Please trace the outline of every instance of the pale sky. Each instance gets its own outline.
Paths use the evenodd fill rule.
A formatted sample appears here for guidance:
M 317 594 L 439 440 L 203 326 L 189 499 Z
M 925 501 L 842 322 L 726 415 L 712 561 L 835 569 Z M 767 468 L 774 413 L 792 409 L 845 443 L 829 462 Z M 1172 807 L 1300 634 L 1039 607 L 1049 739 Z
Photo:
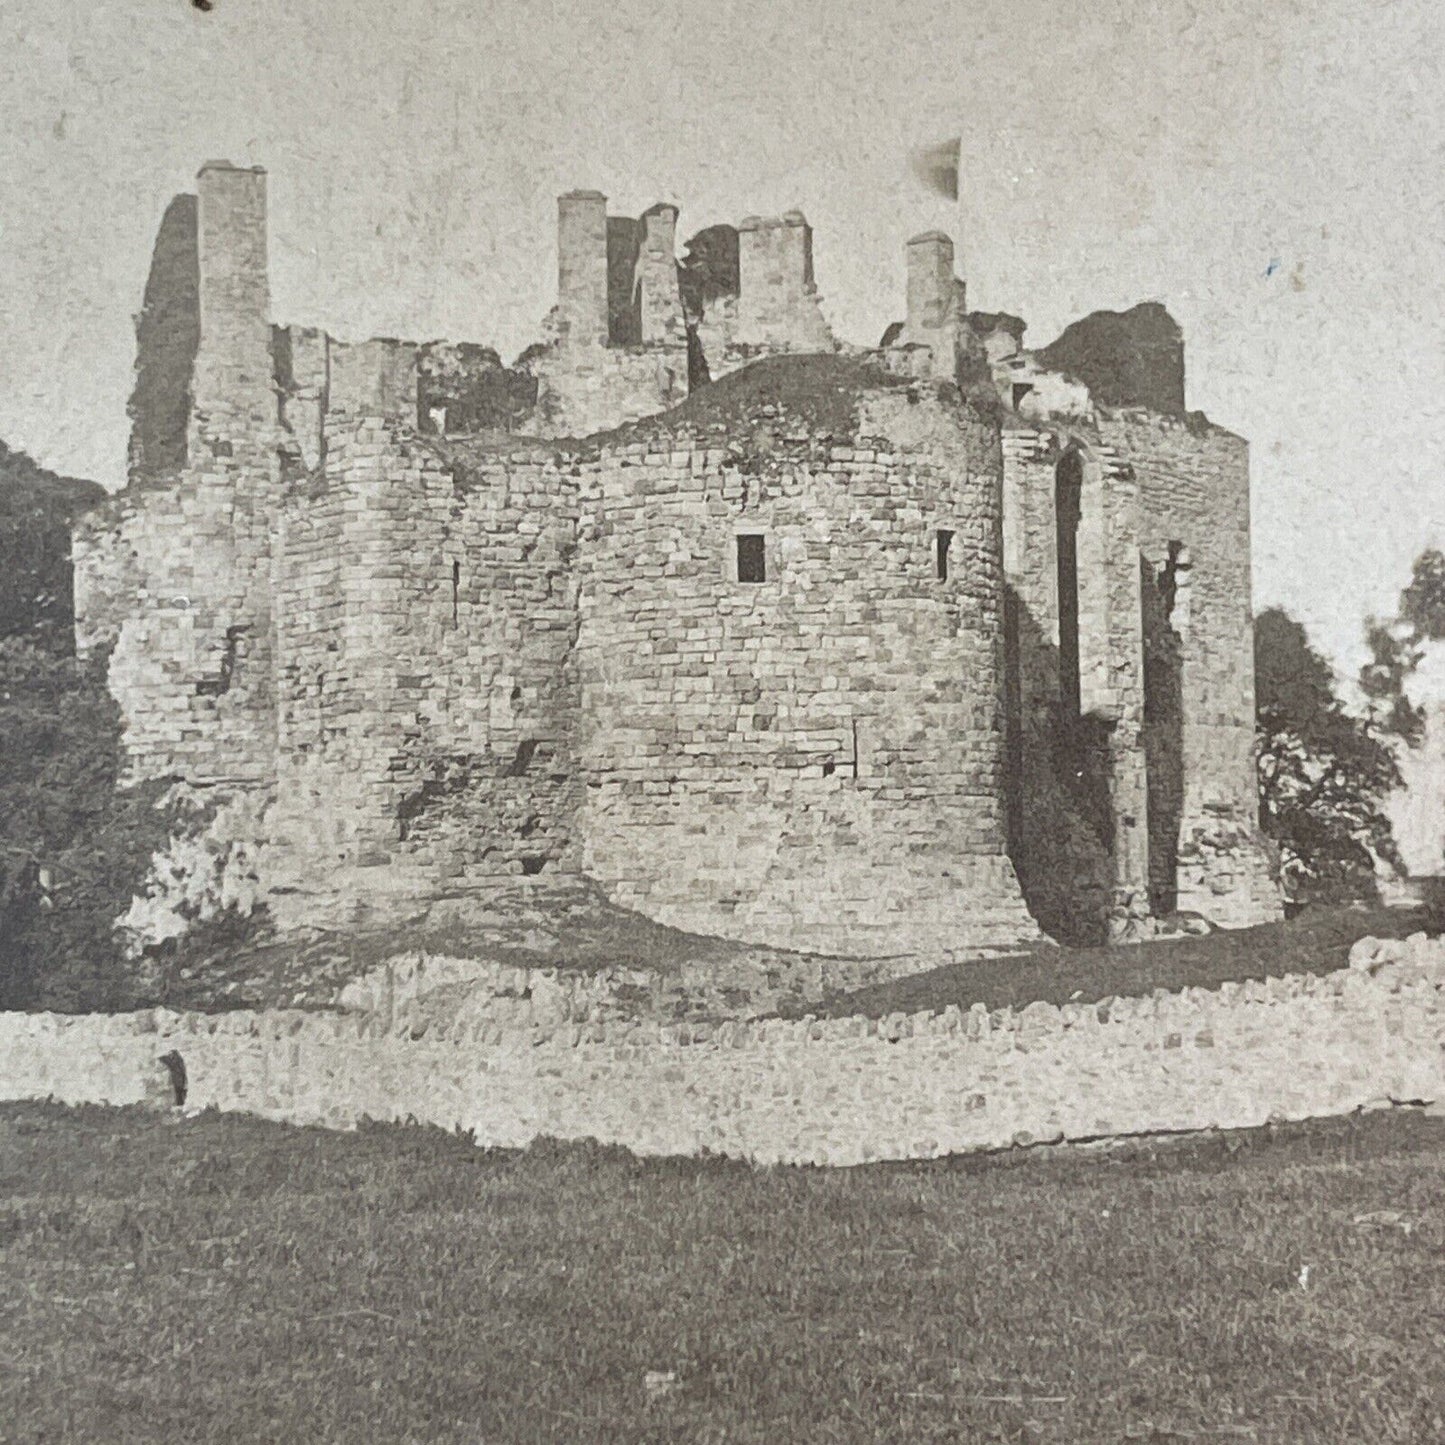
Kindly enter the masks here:
M 161 212 L 209 157 L 268 168 L 275 319 L 321 325 L 346 338 L 377 334 L 490 342 L 509 359 L 534 337 L 553 295 L 555 193 L 598 186 L 624 215 L 666 198 L 682 206 L 680 232 L 800 206 L 814 225 L 816 273 L 827 313 L 844 339 L 872 344 L 903 308 L 902 242 L 935 225 L 955 234 L 972 306 L 1022 313 L 1037 347 L 1087 311 L 1163 300 L 1186 331 L 1189 404 L 1253 441 L 1256 606 L 1281 603 L 1352 673 L 1364 614 L 1390 610 L 1416 553 L 1445 541 L 1445 20 L 1437 0 L 1097 0 L 1089 6 L 1001 0 L 667 0 L 218 0 L 208 15 L 184 0 L 0 1 L 0 437 L 58 471 L 121 484 L 136 312 Z M 961 207 L 926 197 L 906 173 L 909 147 L 962 133 Z

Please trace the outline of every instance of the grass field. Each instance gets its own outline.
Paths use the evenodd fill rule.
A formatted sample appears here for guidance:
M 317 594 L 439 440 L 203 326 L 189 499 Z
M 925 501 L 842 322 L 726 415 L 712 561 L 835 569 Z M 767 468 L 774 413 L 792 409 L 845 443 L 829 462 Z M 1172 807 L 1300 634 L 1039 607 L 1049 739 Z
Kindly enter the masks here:
M 1223 1441 L 1307 1445 L 1445 1441 L 1445 1122 L 1399 1112 L 1233 1136 L 837 1171 L 757 1170 L 716 1160 L 646 1162 L 600 1147 L 539 1145 L 523 1153 L 485 1152 L 437 1131 L 381 1127 L 346 1136 L 211 1115 L 175 1121 L 131 1111 L 9 1104 L 0 1116 L 0 1440 L 19 1441 L 638 1442 L 1024 1442 Z

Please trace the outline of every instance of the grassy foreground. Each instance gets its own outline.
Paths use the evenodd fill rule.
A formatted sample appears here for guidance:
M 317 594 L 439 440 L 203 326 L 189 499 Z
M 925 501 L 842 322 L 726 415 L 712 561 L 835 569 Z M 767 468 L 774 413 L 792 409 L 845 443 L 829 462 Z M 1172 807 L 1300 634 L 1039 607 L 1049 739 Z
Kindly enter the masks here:
M 439 1131 L 380 1127 L 345 1136 L 214 1115 L 176 1122 L 132 1111 L 0 1105 L 0 1440 L 21 1441 L 634 1442 L 1119 1441 L 1422 1442 L 1445 1440 L 1445 1121 L 1400 1114 L 1093 1152 L 1042 1152 L 844 1171 L 760 1170 L 714 1160 L 647 1162 L 594 1146 L 538 1145 L 523 1153 L 484 1152 Z

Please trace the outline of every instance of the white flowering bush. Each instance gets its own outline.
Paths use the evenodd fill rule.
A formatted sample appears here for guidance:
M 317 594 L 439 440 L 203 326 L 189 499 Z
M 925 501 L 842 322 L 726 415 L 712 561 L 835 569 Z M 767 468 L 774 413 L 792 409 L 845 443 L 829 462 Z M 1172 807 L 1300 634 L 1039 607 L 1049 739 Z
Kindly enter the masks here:
M 183 822 L 162 850 L 153 853 L 143 892 L 133 897 L 128 911 L 116 922 L 129 958 L 189 933 L 192 926 L 228 915 L 249 918 L 263 905 L 268 801 L 256 794 L 242 793 L 214 802 L 183 786 L 171 790 L 161 805 L 172 809 Z

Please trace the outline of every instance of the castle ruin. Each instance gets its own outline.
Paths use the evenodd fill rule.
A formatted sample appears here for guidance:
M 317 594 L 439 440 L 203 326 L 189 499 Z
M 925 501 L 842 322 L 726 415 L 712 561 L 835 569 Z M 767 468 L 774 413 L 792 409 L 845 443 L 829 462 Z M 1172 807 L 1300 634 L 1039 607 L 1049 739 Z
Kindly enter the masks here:
M 543 339 L 509 366 L 483 345 L 341 340 L 271 320 L 264 172 L 212 162 L 166 212 L 140 317 L 129 486 L 80 523 L 74 543 L 79 650 L 106 654 L 134 775 L 259 797 L 267 807 L 267 897 L 280 923 L 387 917 L 429 901 L 588 877 L 618 904 L 695 932 L 841 955 L 990 951 L 1039 937 L 1131 936 L 1176 910 L 1239 926 L 1279 914 L 1256 818 L 1247 444 L 1185 408 L 1182 338 L 1162 306 L 1088 317 L 1042 351 L 1026 351 L 1018 317 L 969 311 L 948 236 L 928 232 L 906 245 L 906 317 L 871 351 L 839 344 L 820 310 L 808 223 L 797 213 L 700 232 L 679 263 L 674 207 L 613 218 L 599 192 L 571 192 L 558 200 L 558 296 Z

